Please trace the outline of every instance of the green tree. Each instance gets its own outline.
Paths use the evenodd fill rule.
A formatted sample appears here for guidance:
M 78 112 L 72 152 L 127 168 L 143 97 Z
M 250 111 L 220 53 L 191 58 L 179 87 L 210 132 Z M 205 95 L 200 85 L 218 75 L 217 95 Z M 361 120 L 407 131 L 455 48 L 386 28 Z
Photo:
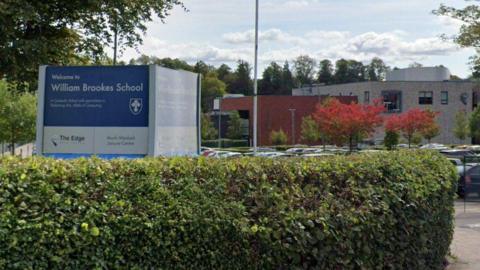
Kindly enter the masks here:
M 462 22 L 458 35 L 451 37 L 444 36 L 445 39 L 452 39 L 462 47 L 475 49 L 476 55 L 471 57 L 471 61 L 473 74 L 473 77 L 477 79 L 480 78 L 480 26 L 479 22 L 480 14 L 480 8 L 477 4 L 473 4 L 460 8 L 451 7 L 441 4 L 437 10 L 433 11 L 435 15 L 443 16 L 447 16 Z
M 230 114 L 230 118 L 228 122 L 227 135 L 228 139 L 241 139 L 242 137 L 242 128 L 241 119 L 239 114 L 236 110 Z
M 288 138 L 285 132 L 281 129 L 278 131 L 272 131 L 270 134 L 270 140 L 272 145 L 284 145 L 287 143 L 288 139 Z
M 459 110 L 455 115 L 455 123 L 453 131 L 455 136 L 460 140 L 464 141 L 469 135 L 469 125 L 467 116 L 465 110 Z
M 341 59 L 336 62 L 336 67 L 335 71 L 334 78 L 335 83 L 339 84 L 343 83 L 360 82 L 365 81 L 366 76 L 365 72 L 366 72 L 365 66 L 360 62 L 353 60 L 349 60 Z
M 231 69 L 228 65 L 224 64 L 222 64 L 217 70 L 217 74 L 219 79 L 226 83 L 227 83 L 226 78 L 228 76 L 232 73 Z
M 316 61 L 312 58 L 307 55 L 301 55 L 294 60 L 294 67 L 296 79 L 299 81 L 301 87 L 303 85 L 308 85 L 313 84 L 314 80 Z
M 211 111 L 213 108 L 213 101 L 215 98 L 222 97 L 226 92 L 226 87 L 225 83 L 218 79 L 216 73 L 211 72 L 202 77 L 202 88 L 201 99 L 202 111 L 205 112 Z
M 209 65 L 202 61 L 198 61 L 195 65 L 194 64 L 193 71 L 197 73 L 202 74 L 202 76 L 206 76 L 207 74 L 208 73 L 215 72 L 215 68 L 213 66 Z
M 262 80 L 260 81 L 259 94 L 264 95 L 279 95 L 283 94 L 282 91 L 282 67 L 273 61 L 263 72 Z
M 6 82 L 0 80 L 0 116 L 1 114 L 0 123 L 0 142 L 6 142 L 10 144 L 12 155 L 14 154 L 15 144 L 20 143 L 25 143 L 33 141 L 35 138 L 36 116 L 36 96 L 29 93 L 21 93 L 9 91 Z
M 52 64 L 57 65 L 70 64 L 85 56 L 94 59 L 105 54 L 105 48 L 112 47 L 114 33 L 117 33 L 120 50 L 126 47 L 134 47 L 142 42 L 142 38 L 147 28 L 145 24 L 157 16 L 163 21 L 174 6 L 184 6 L 179 0 L 127 0 L 105 1 L 96 0 L 84 1 L 68 1 L 46 0 L 42 1 L 16 0 L 16 1 L 0 1 L 0 78 L 5 78 L 11 82 L 28 83 L 30 90 L 36 89 L 36 81 L 39 64 Z
M 319 131 L 319 127 L 318 123 L 314 120 L 312 116 L 307 116 L 302 119 L 301 128 L 301 141 L 307 144 L 314 144 L 318 142 L 321 138 L 320 132 Z
M 476 142 L 480 141 L 480 107 L 477 107 L 473 112 L 471 116 L 470 117 L 469 122 L 470 132 L 470 136 L 475 139 Z
M 237 94 L 252 95 L 253 91 L 253 84 L 250 76 L 251 72 L 251 68 L 249 63 L 245 61 L 240 60 L 235 71 L 233 75 L 229 80 L 228 85 L 228 89 L 227 87 L 229 93 Z
M 394 150 L 398 144 L 399 142 L 399 136 L 398 132 L 394 131 L 389 131 L 387 130 L 385 135 L 384 142 L 385 147 L 389 150 Z
M 320 62 L 320 68 L 318 76 L 318 82 L 320 83 L 329 84 L 333 83 L 334 78 L 333 73 L 334 73 L 333 66 L 332 62 L 329 60 L 324 60 Z
M 367 72 L 368 80 L 371 81 L 382 81 L 386 78 L 386 74 L 389 69 L 389 67 L 385 64 L 383 60 L 375 56 L 367 67 Z
M 217 138 L 218 134 L 218 133 L 217 129 L 215 129 L 211 120 L 210 116 L 204 113 L 202 113 L 201 118 L 201 134 L 202 140 L 212 140 Z
M 177 58 L 174 59 L 170 58 L 160 58 L 153 56 L 142 55 L 136 59 L 131 59 L 129 62 L 130 65 L 158 65 L 167 68 L 178 70 L 183 70 L 190 71 L 194 72 L 194 67 L 193 67 L 186 62 Z
M 284 95 L 290 95 L 292 94 L 292 90 L 295 86 L 295 80 L 293 75 L 290 69 L 290 65 L 289 64 L 286 60 L 282 69 L 282 84 L 281 82 L 282 88 L 281 93 Z

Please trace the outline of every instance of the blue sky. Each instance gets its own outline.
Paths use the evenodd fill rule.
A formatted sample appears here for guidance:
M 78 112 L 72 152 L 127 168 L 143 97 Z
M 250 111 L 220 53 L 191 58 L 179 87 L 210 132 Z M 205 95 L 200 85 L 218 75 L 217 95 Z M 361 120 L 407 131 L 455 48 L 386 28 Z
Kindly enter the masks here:
M 366 63 L 375 56 L 382 58 L 391 66 L 404 67 L 413 62 L 419 62 L 427 66 L 444 64 L 452 73 L 464 77 L 469 74 L 468 57 L 474 54 L 473 50 L 460 48 L 451 42 L 440 40 L 439 35 L 456 33 L 461 24 L 449 18 L 436 16 L 430 13 L 442 3 L 457 7 L 464 7 L 468 2 L 461 0 L 322 0 L 260 0 L 260 41 L 259 53 L 260 73 L 267 64 L 272 61 L 282 62 L 293 59 L 300 54 L 307 54 L 318 60 L 327 58 L 334 61 L 340 58 L 355 59 Z M 158 19 L 149 24 L 143 45 L 139 46 L 137 50 L 127 49 L 121 58 L 128 60 L 141 54 L 154 55 L 158 57 L 177 57 L 192 63 L 201 60 L 217 66 L 223 62 L 234 66 L 236 60 L 243 59 L 253 63 L 254 0 L 184 0 L 188 13 L 177 7 L 163 25 Z

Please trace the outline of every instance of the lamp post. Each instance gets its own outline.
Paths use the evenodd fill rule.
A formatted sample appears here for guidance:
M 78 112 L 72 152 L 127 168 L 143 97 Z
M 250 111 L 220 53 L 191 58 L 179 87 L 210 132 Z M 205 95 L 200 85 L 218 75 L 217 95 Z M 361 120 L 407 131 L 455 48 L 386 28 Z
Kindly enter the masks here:
M 289 109 L 289 110 L 291 114 L 291 127 L 292 141 L 292 145 L 295 145 L 295 113 L 296 109 Z
M 253 140 L 254 156 L 257 152 L 257 98 L 257 89 L 258 85 L 257 81 L 258 57 L 258 40 L 259 8 L 259 0 L 256 0 L 255 13 L 255 38 L 254 61 L 254 78 L 253 101 Z

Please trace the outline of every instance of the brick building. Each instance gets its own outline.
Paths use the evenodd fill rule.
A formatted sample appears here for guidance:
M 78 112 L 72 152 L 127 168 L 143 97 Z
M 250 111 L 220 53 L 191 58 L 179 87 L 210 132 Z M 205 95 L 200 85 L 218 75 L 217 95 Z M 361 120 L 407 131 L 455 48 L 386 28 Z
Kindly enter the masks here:
M 312 114 L 315 110 L 317 104 L 325 99 L 325 96 L 268 96 L 258 96 L 258 127 L 257 131 L 258 145 L 270 145 L 270 132 L 282 129 L 287 135 L 289 139 L 288 143 L 293 145 L 301 143 L 301 124 L 304 117 Z M 220 100 L 220 108 L 222 112 L 229 111 L 239 111 L 241 118 L 248 119 L 249 125 L 249 139 L 253 138 L 253 97 L 228 97 Z M 337 97 L 341 102 L 346 103 L 357 102 L 357 97 L 353 96 Z

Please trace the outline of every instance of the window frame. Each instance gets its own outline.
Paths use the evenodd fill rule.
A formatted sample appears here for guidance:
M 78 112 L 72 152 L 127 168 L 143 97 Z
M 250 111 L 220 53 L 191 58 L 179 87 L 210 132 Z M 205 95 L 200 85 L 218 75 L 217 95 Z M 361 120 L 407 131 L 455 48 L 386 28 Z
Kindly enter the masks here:
M 370 102 L 370 91 L 364 91 L 364 102 L 365 104 L 369 104 Z
M 398 90 L 383 90 L 381 93 L 383 102 L 386 108 L 385 114 L 386 113 L 391 113 L 389 114 L 396 113 L 401 113 L 402 111 L 403 102 L 402 91 Z M 397 101 L 398 108 L 391 110 L 388 107 L 388 106 L 385 101 L 385 96 L 387 95 L 396 95 L 398 100 Z
M 419 93 L 419 97 L 418 104 L 421 105 L 433 105 L 433 91 L 420 91 Z M 427 96 L 429 93 L 430 97 Z
M 449 95 L 448 91 L 441 91 L 441 104 L 444 105 L 448 105 L 449 101 Z

